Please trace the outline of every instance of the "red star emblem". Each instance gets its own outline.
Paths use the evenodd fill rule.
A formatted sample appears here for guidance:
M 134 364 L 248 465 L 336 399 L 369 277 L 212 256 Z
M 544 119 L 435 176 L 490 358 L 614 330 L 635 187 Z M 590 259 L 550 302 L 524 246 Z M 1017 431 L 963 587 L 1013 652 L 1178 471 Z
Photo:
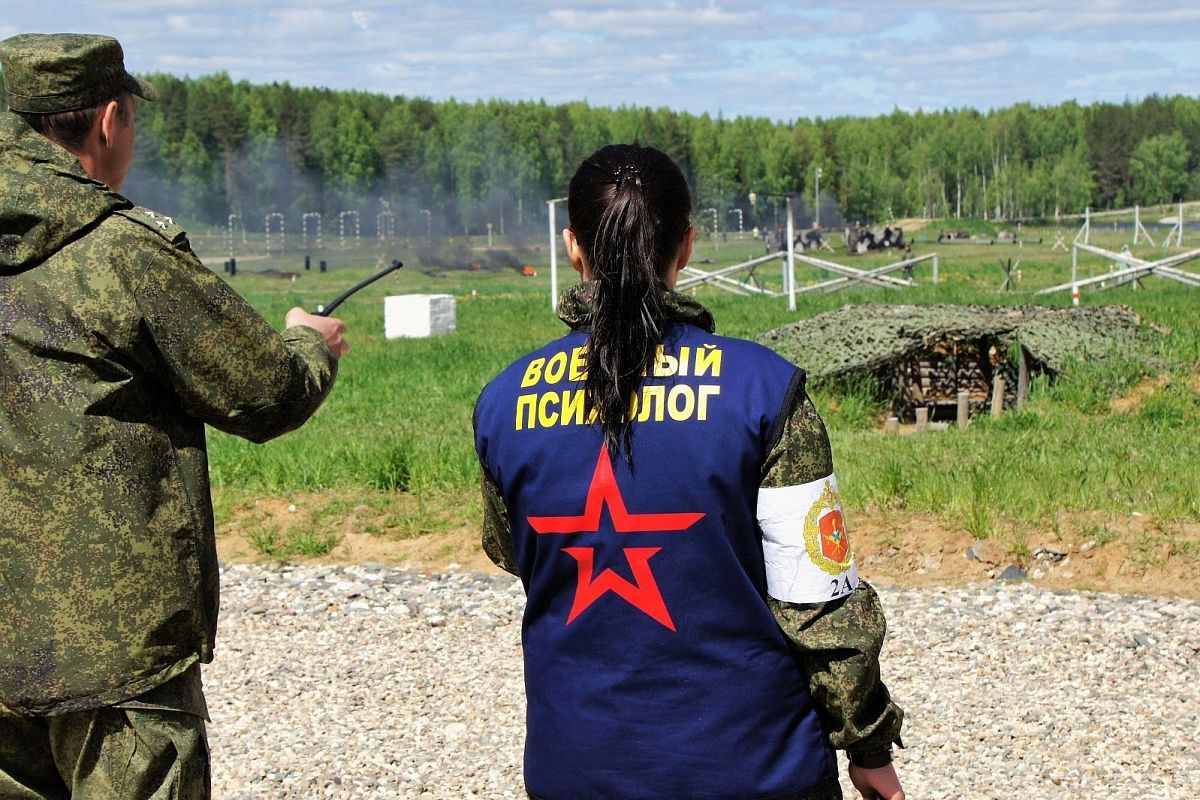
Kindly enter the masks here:
M 616 533 L 665 532 L 686 530 L 703 517 L 705 513 L 631 513 L 627 510 L 615 478 L 607 448 L 602 446 L 585 502 L 584 513 L 577 516 L 529 516 L 528 521 L 537 534 L 562 534 L 599 532 L 602 507 L 606 505 Z M 622 548 L 634 579 L 633 583 L 607 568 L 593 576 L 595 547 L 567 547 L 562 550 L 577 561 L 578 579 L 576 593 L 567 621 L 568 625 L 603 595 L 612 592 L 672 631 L 676 630 L 648 562 L 662 548 L 656 547 L 638 547 Z

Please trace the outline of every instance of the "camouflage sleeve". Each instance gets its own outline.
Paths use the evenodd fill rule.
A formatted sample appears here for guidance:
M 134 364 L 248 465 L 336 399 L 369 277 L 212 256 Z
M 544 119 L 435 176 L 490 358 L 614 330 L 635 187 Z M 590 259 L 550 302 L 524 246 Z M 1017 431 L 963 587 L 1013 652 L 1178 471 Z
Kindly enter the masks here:
M 768 604 L 784 632 L 788 635 L 808 678 L 809 689 L 819 715 L 834 747 L 864 754 L 887 750 L 891 743 L 899 741 L 903 718 L 903 710 L 894 703 L 880 677 L 879 658 L 885 636 L 886 626 L 878 595 L 868 583 L 862 581 L 853 593 L 836 601 L 810 605 L 787 603 L 768 598 Z
M 484 515 L 482 530 L 482 545 L 485 552 L 492 561 L 503 570 L 514 575 L 518 574 L 515 559 L 511 530 L 506 509 L 498 487 L 485 470 L 481 469 L 481 479 Z
M 799 661 L 808 678 L 810 692 L 833 747 L 863 754 L 887 750 L 891 743 L 899 740 L 904 712 L 893 702 L 880 676 L 879 659 L 886 632 L 885 620 L 876 591 L 863 580 L 854 592 L 838 600 L 816 604 L 787 603 L 768 597 L 768 604 L 785 634 L 789 637 Z M 762 487 L 792 486 L 818 480 L 834 472 L 826 428 L 801 385 L 790 397 L 791 409 L 785 411 L 783 424 L 765 462 L 762 473 Z
M 777 431 L 762 468 L 761 487 L 779 487 L 806 483 L 826 477 L 833 471 L 832 457 L 827 434 L 823 422 L 803 388 L 803 373 L 799 373 L 788 398 L 791 408 L 785 409 L 781 429 Z
M 161 246 L 133 287 L 142 322 L 143 340 L 139 360 L 179 397 L 186 414 L 222 430 L 261 443 L 299 427 L 319 407 L 334 383 L 338 362 L 317 331 L 300 325 L 277 333 L 250 305 L 227 284 L 200 263 L 185 243 Z

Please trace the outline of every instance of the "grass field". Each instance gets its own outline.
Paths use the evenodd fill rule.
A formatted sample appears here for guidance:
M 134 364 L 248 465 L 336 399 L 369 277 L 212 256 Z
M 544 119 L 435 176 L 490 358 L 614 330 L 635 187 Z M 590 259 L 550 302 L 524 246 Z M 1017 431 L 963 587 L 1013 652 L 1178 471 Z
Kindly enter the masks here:
M 1015 556 L 1027 556 L 1033 541 L 1063 535 L 1064 526 L 1103 544 L 1120 539 L 1148 560 L 1200 561 L 1200 377 L 1200 293 L 1171 281 L 1150 277 L 1141 290 L 1083 291 L 1083 304 L 1124 303 L 1167 332 L 1147 359 L 1078 366 L 1052 385 L 1034 381 L 1030 403 L 995 420 L 977 419 L 965 430 L 917 436 L 884 436 L 879 427 L 884 410 L 865 391 L 814 387 L 812 393 L 827 422 L 848 510 L 857 517 L 919 514 L 950 530 L 997 542 Z M 272 558 L 320 555 L 338 544 L 338 521 L 365 506 L 373 513 L 367 532 L 394 539 L 476 526 L 478 518 L 477 471 L 470 430 L 471 408 L 482 385 L 511 360 L 565 330 L 550 312 L 547 251 L 525 253 L 539 275 L 528 279 L 512 271 L 423 271 L 417 263 L 367 289 L 340 309 L 353 347 L 326 406 L 300 431 L 260 447 L 213 431 L 209 436 L 219 522 L 239 518 L 254 549 Z M 1051 249 L 1056 230 L 1023 230 L 1027 243 L 919 243 L 914 253 L 939 252 L 941 281 L 932 286 L 928 261 L 916 268 L 917 289 L 869 289 L 798 295 L 796 312 L 787 311 L 786 299 L 737 296 L 703 287 L 696 296 L 712 308 L 721 333 L 745 337 L 852 302 L 1069 305 L 1071 295 L 1035 296 L 1032 291 L 1069 280 L 1070 253 Z M 300 254 L 248 260 L 253 242 L 243 248 L 233 285 L 276 324 L 293 304 L 313 308 L 373 271 L 382 256 L 410 259 L 401 240 L 384 255 L 369 245 L 356 250 L 331 247 L 314 255 L 313 270 L 304 273 Z M 425 340 L 384 340 L 381 297 L 409 292 L 448 293 L 457 297 L 457 333 Z M 264 526 L 242 513 L 261 497 L 287 498 L 298 493 L 320 498 L 308 525 L 287 531 Z M 762 243 L 748 239 L 700 243 L 692 264 L 707 270 L 762 254 Z M 1000 293 L 1001 259 L 1020 261 L 1017 291 Z M 824 255 L 859 268 L 889 263 L 895 255 Z M 1116 250 L 1130 238 L 1096 225 L 1091 242 Z M 1143 546 L 1132 538 L 1145 528 L 1125 523 L 1139 517 L 1153 521 L 1154 540 Z M 1107 272 L 1107 261 L 1080 256 L 1080 276 Z M 769 287 L 781 287 L 780 267 L 771 262 L 758 270 Z M 800 287 L 828 277 L 807 266 L 796 266 Z M 303 272 L 295 282 L 249 273 L 267 269 Z M 560 261 L 560 289 L 576 278 Z M 1136 254 L 1147 259 L 1164 251 L 1143 247 Z M 320 257 L 332 264 L 326 275 L 315 270 Z M 209 263 L 220 269 L 219 253 Z

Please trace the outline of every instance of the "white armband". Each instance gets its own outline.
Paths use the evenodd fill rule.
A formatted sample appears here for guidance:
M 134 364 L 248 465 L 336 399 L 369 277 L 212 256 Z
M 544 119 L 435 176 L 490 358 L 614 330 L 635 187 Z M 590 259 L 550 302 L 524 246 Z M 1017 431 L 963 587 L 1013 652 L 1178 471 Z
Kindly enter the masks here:
M 768 593 L 777 600 L 800 603 L 826 602 L 852 593 L 858 586 L 858 576 L 844 523 L 836 477 L 832 475 L 803 485 L 760 489 L 757 516 L 762 531 Z

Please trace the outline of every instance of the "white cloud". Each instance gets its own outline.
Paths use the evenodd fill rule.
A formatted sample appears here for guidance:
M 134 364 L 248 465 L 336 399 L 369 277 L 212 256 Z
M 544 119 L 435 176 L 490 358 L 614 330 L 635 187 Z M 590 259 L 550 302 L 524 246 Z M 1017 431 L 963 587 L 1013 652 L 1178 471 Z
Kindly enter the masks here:
M 1151 93 L 1195 92 L 1200 64 L 1200 6 L 1160 0 L 1003 0 L 903 2 L 876 0 L 825 0 L 819 7 L 810 2 L 733 0 L 572 0 L 519 0 L 505 4 L 468 0 L 451 5 L 425 0 L 399 4 L 389 0 L 121 0 L 94 0 L 63 11 L 62 4 L 26 4 L 6 10 L 0 33 L 61 29 L 64 12 L 74 29 L 110 32 L 122 39 L 131 70 L 202 74 L 224 69 L 235 78 L 434 97 L 533 99 L 561 102 L 586 98 L 593 105 L 637 105 L 782 118 L 885 113 L 893 108 L 994 107 L 1021 101 L 1053 103 L 1072 98 L 1121 100 Z
M 977 64 L 1010 58 L 1022 47 L 1013 41 L 997 41 L 974 44 L 955 44 L 940 47 L 937 41 L 922 43 L 926 46 L 911 47 L 911 43 L 879 42 L 880 47 L 864 47 L 861 56 L 865 61 L 883 63 L 897 67 L 944 67 Z

